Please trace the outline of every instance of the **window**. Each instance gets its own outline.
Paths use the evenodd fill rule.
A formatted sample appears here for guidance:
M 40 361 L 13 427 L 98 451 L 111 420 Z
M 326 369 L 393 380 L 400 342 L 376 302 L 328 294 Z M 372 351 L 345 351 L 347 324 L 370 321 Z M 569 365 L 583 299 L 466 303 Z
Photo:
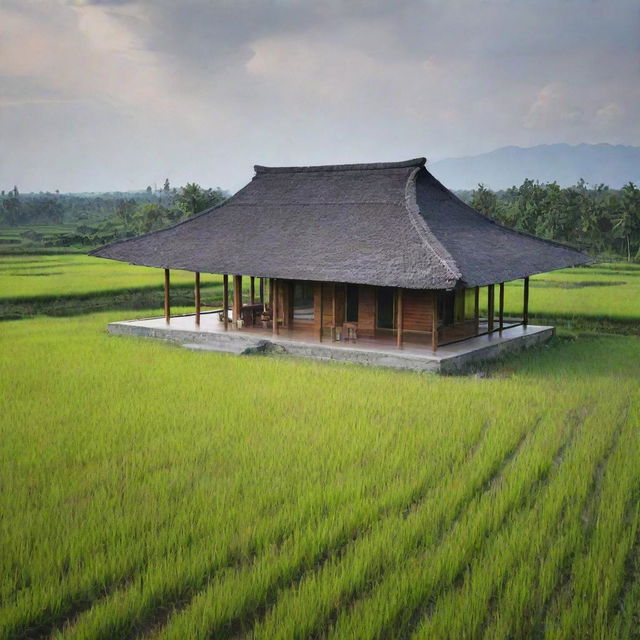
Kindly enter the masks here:
M 358 317 L 359 289 L 358 285 L 347 285 L 346 290 L 346 322 L 358 322 Z
M 455 306 L 455 291 L 441 291 L 438 302 L 438 315 L 441 325 L 447 326 L 454 324 Z
M 295 282 L 293 286 L 293 318 L 299 320 L 305 320 L 314 321 L 314 287 L 312 283 L 304 282 Z
M 377 327 L 385 329 L 393 329 L 395 324 L 394 320 L 395 294 L 395 290 L 392 288 L 387 288 L 381 287 L 377 289 Z

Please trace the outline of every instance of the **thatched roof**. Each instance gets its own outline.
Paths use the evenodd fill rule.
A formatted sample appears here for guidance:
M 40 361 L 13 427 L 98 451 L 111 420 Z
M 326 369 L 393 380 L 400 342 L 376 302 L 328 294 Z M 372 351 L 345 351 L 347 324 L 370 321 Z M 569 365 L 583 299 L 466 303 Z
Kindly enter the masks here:
M 506 281 L 591 261 L 588 257 L 568 247 L 505 228 L 472 209 L 447 190 L 426 170 L 424 157 L 403 162 L 309 167 L 255 167 L 256 174 L 250 183 L 224 203 L 172 227 L 101 247 L 90 255 L 149 266 L 215 273 L 226 273 L 292 279 L 345 282 L 414 288 L 447 289 Z

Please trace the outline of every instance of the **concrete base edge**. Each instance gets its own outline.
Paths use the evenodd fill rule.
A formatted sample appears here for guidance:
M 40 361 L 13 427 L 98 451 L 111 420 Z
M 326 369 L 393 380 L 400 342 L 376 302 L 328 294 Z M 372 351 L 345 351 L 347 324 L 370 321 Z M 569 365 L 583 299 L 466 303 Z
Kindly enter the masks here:
M 335 361 L 425 372 L 450 374 L 463 372 L 481 362 L 497 359 L 503 355 L 540 345 L 550 340 L 554 334 L 554 327 L 531 327 L 529 333 L 507 340 L 496 340 L 495 344 L 488 344 L 450 355 L 440 353 L 433 356 L 412 354 L 399 351 L 395 353 L 366 349 L 280 340 L 266 339 L 234 332 L 224 333 L 212 333 L 143 326 L 125 322 L 116 322 L 108 325 L 109 334 L 153 338 L 182 344 L 191 348 L 243 355 L 259 353 L 276 353 L 327 361 Z

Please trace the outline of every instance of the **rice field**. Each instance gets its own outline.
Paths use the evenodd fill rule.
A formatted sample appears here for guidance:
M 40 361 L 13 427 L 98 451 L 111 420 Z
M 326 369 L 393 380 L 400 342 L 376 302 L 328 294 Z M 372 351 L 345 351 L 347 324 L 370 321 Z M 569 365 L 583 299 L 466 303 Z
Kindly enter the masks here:
M 0 257 L 0 302 L 47 300 L 84 295 L 106 295 L 155 289 L 160 290 L 163 286 L 162 270 L 80 255 L 26 255 Z M 555 318 L 566 320 L 596 320 L 633 322 L 640 317 L 640 265 L 624 263 L 601 264 L 591 266 L 557 271 L 532 277 L 530 291 L 530 312 L 532 317 Z M 522 280 L 505 284 L 505 309 L 508 314 L 519 315 L 522 310 L 523 289 Z M 220 296 L 221 275 L 202 274 L 202 286 L 206 289 L 211 303 Z M 172 287 L 189 288 L 193 285 L 193 273 L 171 270 Z M 482 292 L 481 307 L 486 310 L 486 293 Z
M 104 294 L 151 288 L 162 289 L 164 280 L 163 270 L 131 265 L 114 261 L 81 255 L 67 254 L 39 255 L 0 256 L 0 300 L 10 300 L 43 297 L 47 299 L 86 294 Z M 171 270 L 171 281 L 173 286 L 193 286 L 194 276 L 189 272 Z M 221 276 L 209 274 L 202 274 L 202 286 L 221 283 Z
M 64 318 L 39 317 L 0 324 L 0 639 L 35 638 L 116 639 L 463 638 L 640 639 L 640 337 L 565 334 L 549 346 L 509 358 L 485 370 L 485 377 L 443 377 L 265 356 L 246 357 L 190 352 L 169 344 L 106 335 L 107 322 L 132 317 L 128 310 Z M 531 286 L 531 311 L 550 315 L 567 311 L 583 318 L 615 315 L 640 326 L 640 269 L 632 265 L 601 265 L 538 276 Z M 157 281 L 161 272 L 78 256 L 31 256 L 0 261 L 1 295 L 42 296 L 44 281 L 56 292 L 110 290 Z M 507 304 L 519 305 L 521 286 L 507 286 Z
M 173 345 L 106 336 L 104 324 L 123 315 L 111 313 L 68 319 L 42 318 L 3 323 L 0 335 L 0 638 L 638 638 L 640 603 L 640 339 L 633 337 L 599 337 L 557 340 L 553 346 L 505 361 L 486 378 L 448 378 L 268 357 L 239 358 L 222 354 L 188 352 Z
M 556 271 L 532 277 L 530 285 L 530 310 L 533 315 L 553 318 L 634 322 L 640 318 L 640 265 L 636 264 L 622 263 L 602 264 Z M 505 285 L 505 308 L 508 313 L 520 313 L 522 308 L 523 288 L 523 281 L 516 281 Z

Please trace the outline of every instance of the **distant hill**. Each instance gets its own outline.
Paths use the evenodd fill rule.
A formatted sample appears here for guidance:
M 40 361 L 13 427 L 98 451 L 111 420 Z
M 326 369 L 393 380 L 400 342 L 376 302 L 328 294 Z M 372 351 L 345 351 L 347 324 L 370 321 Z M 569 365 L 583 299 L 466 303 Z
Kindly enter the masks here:
M 581 178 L 591 184 L 605 183 L 613 188 L 619 188 L 630 181 L 640 184 L 640 147 L 604 144 L 589 145 L 550 144 L 525 148 L 513 146 L 504 147 L 479 155 L 445 159 L 428 164 L 432 173 L 450 189 L 474 189 L 480 182 L 495 190 L 504 189 L 514 185 L 519 185 L 527 178 L 536 179 L 542 182 L 555 182 L 564 187 L 573 185 Z

